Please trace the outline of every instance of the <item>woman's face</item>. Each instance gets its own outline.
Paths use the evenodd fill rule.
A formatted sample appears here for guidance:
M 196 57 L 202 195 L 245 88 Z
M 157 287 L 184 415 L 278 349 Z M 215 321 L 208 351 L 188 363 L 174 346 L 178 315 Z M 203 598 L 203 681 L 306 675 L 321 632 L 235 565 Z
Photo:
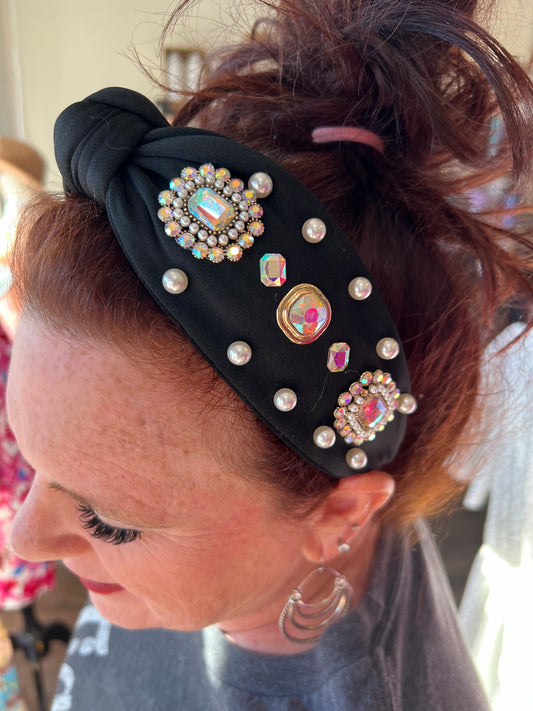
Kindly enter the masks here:
M 23 453 L 36 470 L 34 484 L 12 527 L 12 545 L 17 554 L 29 560 L 63 559 L 69 569 L 85 580 L 95 606 L 112 622 L 128 627 L 164 627 L 187 630 L 230 619 L 246 618 L 261 623 L 270 611 L 279 611 L 307 565 L 301 552 L 306 525 L 288 521 L 279 515 L 268 493 L 235 474 L 222 471 L 215 454 L 219 446 L 245 447 L 247 436 L 214 424 L 210 418 L 226 416 L 223 408 L 202 413 L 185 386 L 170 387 L 137 366 L 133 361 L 99 344 L 76 342 L 47 331 L 29 319 L 21 320 L 13 351 L 8 390 L 8 416 Z

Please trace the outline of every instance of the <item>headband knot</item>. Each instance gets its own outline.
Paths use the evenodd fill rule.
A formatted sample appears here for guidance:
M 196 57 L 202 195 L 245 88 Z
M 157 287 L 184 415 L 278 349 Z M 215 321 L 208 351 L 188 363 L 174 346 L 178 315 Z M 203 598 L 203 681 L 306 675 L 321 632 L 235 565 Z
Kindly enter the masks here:
M 144 97 L 139 98 L 126 89 L 104 89 L 84 100 L 68 107 L 60 116 L 55 124 L 54 135 L 57 162 L 62 174 L 66 191 L 84 194 L 105 206 L 109 184 L 122 166 L 128 162 L 138 146 L 146 141 L 150 132 L 158 128 L 168 127 L 168 123 L 154 105 Z

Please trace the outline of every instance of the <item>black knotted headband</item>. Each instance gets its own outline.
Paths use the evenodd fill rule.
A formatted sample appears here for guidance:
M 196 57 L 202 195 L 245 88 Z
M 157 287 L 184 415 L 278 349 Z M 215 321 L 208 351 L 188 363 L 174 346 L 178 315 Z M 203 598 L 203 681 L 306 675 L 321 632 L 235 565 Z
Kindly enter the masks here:
M 66 192 L 83 194 L 104 206 L 115 235 L 132 266 L 160 308 L 176 321 L 203 356 L 277 436 L 306 460 L 334 478 L 384 466 L 394 458 L 405 432 L 405 416 L 417 406 L 409 393 L 409 378 L 404 354 L 391 316 L 375 286 L 368 295 L 371 277 L 337 223 L 307 188 L 275 162 L 246 146 L 212 132 L 186 127 L 172 127 L 147 98 L 126 89 L 108 88 L 66 108 L 55 125 L 55 149 Z M 263 172 L 272 178 L 273 190 L 265 197 L 246 191 L 250 177 Z

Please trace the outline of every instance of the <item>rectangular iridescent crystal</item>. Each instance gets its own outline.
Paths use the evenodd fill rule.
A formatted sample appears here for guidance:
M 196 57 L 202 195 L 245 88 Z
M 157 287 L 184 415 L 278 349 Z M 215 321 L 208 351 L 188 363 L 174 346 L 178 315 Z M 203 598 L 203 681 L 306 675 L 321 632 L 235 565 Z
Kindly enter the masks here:
M 379 396 L 373 396 L 360 408 L 360 415 L 361 423 L 367 428 L 373 428 L 377 427 L 385 415 L 386 413 L 386 406 Z
M 260 260 L 260 276 L 262 283 L 266 286 L 271 286 L 278 287 L 283 285 L 286 281 L 286 260 L 281 254 L 273 253 L 267 253 L 262 256 Z
M 205 187 L 197 189 L 189 199 L 188 204 L 189 212 L 201 222 L 213 231 L 220 231 L 228 227 L 235 218 L 235 211 L 231 203 L 225 200 L 209 187 Z
M 332 372 L 341 372 L 345 370 L 349 362 L 350 348 L 348 344 L 344 342 L 337 343 L 333 343 L 330 347 L 328 353 L 327 367 Z

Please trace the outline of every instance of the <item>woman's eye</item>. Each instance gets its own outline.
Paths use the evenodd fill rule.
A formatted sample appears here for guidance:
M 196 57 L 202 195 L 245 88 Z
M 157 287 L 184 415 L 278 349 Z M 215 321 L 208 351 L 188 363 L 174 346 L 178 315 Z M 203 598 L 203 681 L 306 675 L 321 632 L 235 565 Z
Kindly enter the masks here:
M 81 504 L 76 507 L 80 515 L 80 521 L 83 528 L 93 537 L 115 545 L 130 543 L 138 539 L 142 533 L 139 530 L 114 527 L 102 521 L 92 509 Z

